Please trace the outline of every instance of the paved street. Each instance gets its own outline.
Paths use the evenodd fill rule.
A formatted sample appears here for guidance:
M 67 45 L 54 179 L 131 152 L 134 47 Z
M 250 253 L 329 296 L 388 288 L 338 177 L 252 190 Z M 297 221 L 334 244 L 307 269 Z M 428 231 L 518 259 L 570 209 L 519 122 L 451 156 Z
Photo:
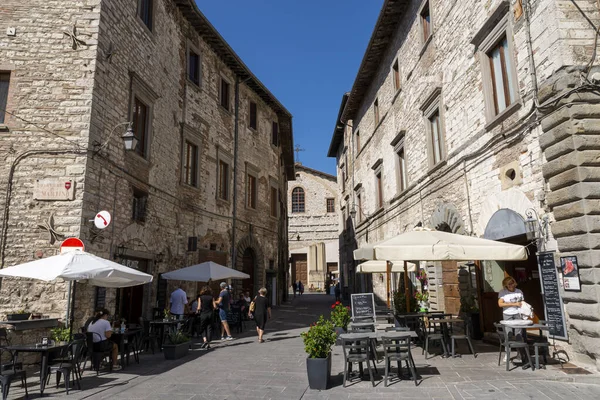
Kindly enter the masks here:
M 375 388 L 366 380 L 346 388 L 342 388 L 343 356 L 339 347 L 335 348 L 332 368 L 333 388 L 323 392 L 308 390 L 303 344 L 299 334 L 320 314 L 327 314 L 332 301 L 330 296 L 305 294 L 287 305 L 277 308 L 267 327 L 267 342 L 259 345 L 249 329 L 231 342 L 214 344 L 213 350 L 206 352 L 195 350 L 185 359 L 167 362 L 160 353 L 141 356 L 141 365 L 134 365 L 124 371 L 111 374 L 103 373 L 97 379 L 94 372 L 85 371 L 82 391 L 73 390 L 68 397 L 72 399 L 255 399 L 353 399 L 373 397 L 379 399 L 406 398 L 435 399 L 551 399 L 585 399 L 600 398 L 600 380 L 598 375 L 567 375 L 556 366 L 549 366 L 547 370 L 535 371 L 517 369 L 509 372 L 497 366 L 497 350 L 495 346 L 479 345 L 480 355 L 475 359 L 468 355 L 458 359 L 441 359 L 438 355 L 425 361 L 418 347 L 414 352 L 418 369 L 424 379 L 417 388 L 412 381 L 402 381 L 385 388 L 379 379 Z M 30 398 L 39 397 L 38 383 L 34 377 L 29 378 Z M 47 393 L 52 397 L 64 397 L 64 388 L 49 387 Z M 22 398 L 24 393 L 18 385 L 12 385 L 10 399 Z M 378 364 L 379 371 L 383 371 L 383 364 Z

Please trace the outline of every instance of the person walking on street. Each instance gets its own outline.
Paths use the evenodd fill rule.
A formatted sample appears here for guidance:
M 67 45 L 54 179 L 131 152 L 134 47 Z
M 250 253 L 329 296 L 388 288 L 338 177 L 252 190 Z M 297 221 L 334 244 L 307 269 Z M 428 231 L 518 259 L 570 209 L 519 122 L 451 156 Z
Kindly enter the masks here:
M 259 289 L 258 294 L 254 300 L 255 305 L 254 310 L 254 318 L 257 326 L 258 342 L 263 344 L 264 340 L 263 337 L 266 324 L 267 320 L 271 318 L 271 305 L 268 298 L 266 297 L 267 293 L 267 289 L 263 287 L 264 288 Z M 251 315 L 249 312 L 249 316 Z
M 183 317 L 185 309 L 185 305 L 188 304 L 187 296 L 185 291 L 179 286 L 176 290 L 171 293 L 170 300 L 170 313 L 176 317 L 176 319 L 181 320 Z
M 336 302 L 341 300 L 340 299 L 341 295 L 340 284 L 341 283 L 337 282 L 334 289 Z
M 298 281 L 298 290 L 300 295 L 303 295 L 304 290 L 304 286 L 301 281 Z
M 212 289 L 208 286 L 204 286 L 201 291 L 198 301 L 198 306 L 196 311 L 199 315 L 200 323 L 199 332 L 203 337 L 203 342 L 200 348 L 204 350 L 210 349 L 210 334 L 209 330 L 213 317 L 213 312 L 215 308 L 215 302 L 212 295 Z
M 295 280 L 292 284 L 293 290 L 293 294 L 295 298 L 298 290 L 298 289 L 296 281 Z
M 221 340 L 232 340 L 233 338 L 230 332 L 230 328 L 228 324 L 227 317 L 230 307 L 230 294 L 228 288 L 227 282 L 222 282 L 220 285 L 221 291 L 218 299 L 215 304 L 219 307 L 219 315 L 221 322 Z

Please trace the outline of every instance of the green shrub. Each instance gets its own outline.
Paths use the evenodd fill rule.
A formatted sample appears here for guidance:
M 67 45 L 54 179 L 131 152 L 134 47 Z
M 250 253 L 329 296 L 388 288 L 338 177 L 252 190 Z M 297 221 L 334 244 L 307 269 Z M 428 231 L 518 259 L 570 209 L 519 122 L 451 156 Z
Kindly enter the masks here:
M 321 315 L 316 323 L 312 324 L 307 332 L 301 333 L 303 340 L 306 352 L 310 358 L 326 358 L 330 355 L 332 347 L 335 343 L 337 337 L 334 330 L 334 326 L 331 321 L 327 320 Z
M 65 327 L 56 327 L 51 329 L 51 339 L 55 341 L 61 342 L 62 341 L 70 341 L 70 332 L 69 328 Z
M 330 318 L 332 323 L 333 323 L 334 327 L 341 327 L 346 330 L 351 318 L 350 317 L 350 307 L 344 306 L 341 302 L 337 301 L 331 307 L 332 309 Z
M 190 341 L 190 339 L 187 335 L 180 331 L 176 331 L 176 332 L 171 333 L 168 335 L 168 339 L 171 344 L 175 345 L 184 343 Z

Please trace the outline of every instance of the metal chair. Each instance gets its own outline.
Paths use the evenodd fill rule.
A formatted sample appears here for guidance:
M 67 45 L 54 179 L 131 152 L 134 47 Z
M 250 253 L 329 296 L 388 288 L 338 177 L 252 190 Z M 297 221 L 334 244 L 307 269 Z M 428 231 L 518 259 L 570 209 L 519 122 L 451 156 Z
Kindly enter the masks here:
M 453 330 L 452 324 L 448 324 L 450 325 L 451 350 L 451 354 L 454 359 L 455 355 L 455 346 L 456 340 L 466 340 L 472 355 L 473 355 L 476 359 L 477 355 L 474 350 L 470 337 L 471 332 L 471 328 L 470 324 L 465 321 L 464 329 L 464 333 L 454 333 Z
M 503 325 L 499 323 L 494 323 L 496 330 L 500 343 L 498 366 L 500 365 L 502 350 L 505 350 L 508 346 L 508 352 L 506 355 L 506 371 L 509 371 L 510 359 L 510 353 L 512 349 L 524 349 L 526 355 L 528 359 L 529 364 L 532 368 L 532 370 L 535 369 L 530 356 L 529 347 L 527 343 L 523 341 L 515 340 L 509 340 L 508 335 L 508 329 Z
M 363 363 L 366 363 L 372 385 L 375 386 L 371 366 L 369 362 L 372 361 L 374 366 L 374 361 L 371 356 L 371 344 L 368 336 L 358 337 L 350 339 L 342 339 L 342 345 L 344 356 L 344 378 L 343 387 L 346 387 L 346 382 L 349 381 L 349 373 L 351 372 L 352 364 L 359 364 L 359 377 L 362 377 L 363 371 Z
M 398 377 L 401 378 L 402 361 L 406 362 L 406 367 L 410 372 L 417 387 L 417 380 L 416 367 L 411 352 L 411 342 L 409 337 L 402 338 L 394 337 L 389 337 L 384 334 L 382 337 L 382 344 L 384 352 L 385 369 L 384 386 L 388 387 L 388 381 L 391 370 L 391 362 L 396 360 L 398 367 Z
M 13 381 L 20 378 L 22 385 L 25 389 L 25 397 L 28 397 L 26 377 L 26 372 L 21 368 L 17 368 L 17 365 L 23 365 L 17 362 L 15 354 L 9 350 L 1 346 L 0 347 L 0 359 L 7 358 L 4 354 L 9 354 L 10 362 L 2 364 L 2 368 L 0 368 L 0 385 L 2 393 L 2 399 L 6 400 L 8 397 L 10 386 Z
M 429 345 L 430 341 L 437 341 L 441 343 L 442 349 L 442 354 L 446 354 L 447 348 L 445 337 L 443 330 L 442 324 L 435 321 L 441 318 L 437 316 L 435 317 L 430 317 L 428 326 L 423 325 L 424 330 L 423 330 L 425 346 L 424 345 L 422 354 L 425 354 L 425 359 L 428 359 L 429 349 Z
M 533 342 L 533 346 L 534 350 L 535 366 L 536 369 L 540 369 L 540 364 L 539 360 L 540 354 L 540 348 L 541 350 L 541 354 L 544 360 L 544 364 L 543 364 L 542 368 L 546 369 L 547 359 L 547 355 L 549 352 L 549 345 L 548 338 L 543 335 L 541 328 L 539 331 L 539 340 Z M 547 321 L 543 320 L 539 320 L 538 323 L 546 325 Z
M 59 359 L 55 359 L 53 363 L 48 366 L 47 381 L 49 382 L 52 373 L 56 372 L 56 387 L 57 389 L 60 383 L 61 375 L 64 375 L 65 388 L 67 396 L 69 393 L 71 376 L 74 376 L 76 382 L 79 390 L 81 390 L 79 369 L 79 365 L 85 344 L 85 339 L 73 340 L 66 349 L 62 353 Z
M 87 357 L 84 363 L 84 370 L 88 359 L 90 360 L 92 369 L 96 370 L 97 376 L 99 373 L 100 365 L 102 360 L 107 357 L 112 361 L 112 350 L 100 351 L 96 351 L 94 348 L 94 343 L 93 339 L 95 335 L 101 338 L 99 334 L 95 332 L 86 332 Z M 111 373 L 113 363 L 109 361 L 109 366 Z
M 401 326 L 399 327 L 387 327 L 385 328 L 385 332 L 401 332 L 410 331 L 410 329 L 409 327 Z
M 160 348 L 158 340 L 160 340 L 158 336 L 151 328 L 150 322 L 140 317 L 139 321 L 142 328 L 142 331 L 140 335 L 138 335 L 138 340 L 137 344 L 138 351 L 142 351 L 143 348 L 146 352 L 150 347 L 153 355 L 155 352 L 155 345 Z
M 9 337 L 8 332 L 5 328 L 0 328 L 0 347 L 7 347 L 11 345 Z M 14 360 L 14 366 L 12 362 L 10 363 L 2 363 L 1 358 L 0 360 L 0 370 L 8 370 L 13 368 L 13 366 L 17 369 L 23 369 L 23 365 L 22 362 L 18 362 L 17 360 Z

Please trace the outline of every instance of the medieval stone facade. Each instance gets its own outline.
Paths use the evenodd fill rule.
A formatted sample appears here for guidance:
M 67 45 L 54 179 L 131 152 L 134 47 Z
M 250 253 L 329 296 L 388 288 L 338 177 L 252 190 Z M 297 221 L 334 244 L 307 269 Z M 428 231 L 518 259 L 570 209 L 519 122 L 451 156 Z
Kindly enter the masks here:
M 387 0 L 384 5 L 351 92 L 344 96 L 328 156 L 337 158 L 342 215 L 340 263 L 351 278 L 355 262 L 350 251 L 362 245 L 386 239 L 419 226 L 527 245 L 532 254 L 529 261 L 518 263 L 479 263 L 475 266 L 452 263 L 427 263 L 432 308 L 459 312 L 461 292 L 476 292 L 484 326 L 498 319 L 497 294 L 505 274 L 514 274 L 542 320 L 545 313 L 535 252 L 554 251 L 557 262 L 561 256 L 577 256 L 580 270 L 581 292 L 560 290 L 569 336 L 556 341 L 579 361 L 591 360 L 599 365 L 598 279 L 597 228 L 594 215 L 598 213 L 596 167 L 600 150 L 597 84 L 600 80 L 594 48 L 594 25 L 600 22 L 600 12 L 596 1 L 531 0 L 457 1 L 449 0 Z M 528 232 L 524 221 L 536 219 L 537 229 Z M 527 233 L 537 233 L 538 240 L 525 239 Z
M 294 174 L 291 115 L 249 70 L 198 9 L 194 0 L 97 0 L 45 2 L 5 0 L 0 19 L 0 73 L 9 83 L 3 122 L 0 126 L 0 179 L 2 215 L 0 257 L 2 267 L 56 254 L 63 237 L 81 237 L 88 252 L 129 265 L 154 275 L 154 283 L 135 288 L 115 290 L 77 285 L 76 319 L 80 321 L 91 314 L 95 306 L 105 305 L 113 312 L 134 321 L 138 316 L 151 317 L 152 309 L 166 306 L 172 286 L 158 277 L 161 273 L 209 260 L 246 271 L 252 279 L 235 283 L 240 288 L 255 290 L 265 285 L 278 293 L 273 300 L 280 301 L 284 293 L 287 258 L 287 203 L 280 200 Z M 65 284 L 3 279 L 0 294 L 0 315 L 19 308 L 53 317 L 64 317 L 67 295 Z M 90 221 L 99 210 L 109 210 L 114 220 L 106 230 L 97 230 Z M 125 151 L 122 138 L 130 123 L 139 143 L 135 151 Z M 184 285 L 191 297 L 197 292 L 197 283 Z
M 327 281 L 337 276 L 338 264 L 338 232 L 339 220 L 338 213 L 339 201 L 337 191 L 336 177 L 326 173 L 295 163 L 295 181 L 289 184 L 287 196 L 287 205 L 289 212 L 288 228 L 289 232 L 289 247 L 291 259 L 290 274 L 290 282 L 299 280 L 305 285 L 307 290 L 311 287 L 324 289 Z

